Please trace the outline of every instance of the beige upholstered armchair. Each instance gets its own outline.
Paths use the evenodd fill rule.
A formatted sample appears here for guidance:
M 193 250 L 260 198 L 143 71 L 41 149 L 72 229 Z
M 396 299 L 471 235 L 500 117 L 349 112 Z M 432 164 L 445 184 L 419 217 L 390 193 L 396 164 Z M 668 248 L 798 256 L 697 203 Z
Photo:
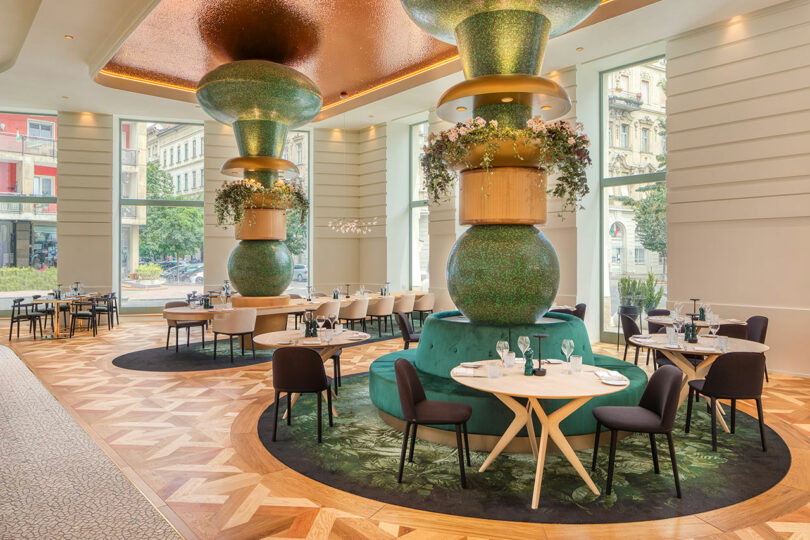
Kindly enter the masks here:
M 244 340 L 245 336 L 250 336 L 250 343 L 254 361 L 255 359 L 255 349 L 253 341 L 257 312 L 256 308 L 240 308 L 229 312 L 225 312 L 216 314 L 212 322 L 212 328 L 214 335 L 214 359 L 216 359 L 217 347 L 217 338 L 220 333 L 229 336 L 230 350 L 230 358 L 232 364 L 233 362 L 233 336 L 239 336 L 240 338 L 242 355 L 244 355 Z
M 363 331 L 366 331 L 366 316 L 369 302 L 369 298 L 358 298 L 345 307 L 341 307 L 339 311 L 339 317 L 341 320 L 351 324 L 353 330 L 355 326 L 355 322 L 361 322 L 362 324 Z
M 373 323 L 376 318 L 378 325 L 378 334 L 382 337 L 382 323 L 384 320 L 386 333 L 388 330 L 388 323 L 391 322 L 393 332 L 393 321 L 392 317 L 395 300 L 394 296 L 384 296 L 369 300 L 367 315 Z
M 420 326 L 423 324 L 423 315 L 433 313 L 435 302 L 435 294 L 429 292 L 415 299 L 413 309 L 414 312 L 419 314 Z M 411 317 L 413 323 L 413 312 Z

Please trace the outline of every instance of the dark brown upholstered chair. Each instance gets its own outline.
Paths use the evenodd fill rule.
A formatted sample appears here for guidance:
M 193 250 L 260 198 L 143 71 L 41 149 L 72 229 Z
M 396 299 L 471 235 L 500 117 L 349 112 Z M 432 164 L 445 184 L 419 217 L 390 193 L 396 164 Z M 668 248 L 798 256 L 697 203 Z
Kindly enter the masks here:
M 410 343 L 418 343 L 420 338 L 420 333 L 415 333 L 411 324 L 409 315 L 406 313 L 396 312 L 395 314 L 405 345 L 405 349 L 409 349 Z
M 764 422 L 761 399 L 765 366 L 765 356 L 760 353 L 736 352 L 724 354 L 718 357 L 711 366 L 707 374 L 706 379 L 690 381 L 685 432 L 690 433 L 693 395 L 702 394 L 710 399 L 709 410 L 711 418 L 712 448 L 715 452 L 717 448 L 717 413 L 716 404 L 718 399 L 727 399 L 731 400 L 730 429 L 731 433 L 735 433 L 736 402 L 740 399 L 750 399 L 756 402 L 763 451 L 767 451 L 764 427 Z
M 464 462 L 464 451 L 466 447 L 466 454 L 467 466 L 471 465 L 470 458 L 467 428 L 466 424 L 472 414 L 472 407 L 465 403 L 427 400 L 416 370 L 408 360 L 400 358 L 395 363 L 395 371 L 399 396 L 404 419 L 406 423 L 403 439 L 400 464 L 397 479 L 398 483 L 402 482 L 403 470 L 409 434 L 411 438 L 411 444 L 408 461 L 413 463 L 413 458 L 417 429 L 420 424 L 442 425 L 451 424 L 455 426 L 460 474 L 462 487 L 466 489 L 466 480 Z M 464 441 L 462 445 L 462 429 Z
M 721 324 L 717 332 L 717 335 L 722 336 L 726 336 L 730 338 L 743 339 L 747 339 L 747 333 L 746 326 L 739 324 Z
M 641 334 L 641 331 L 634 319 L 626 315 L 621 315 L 621 322 L 625 345 L 623 360 L 626 361 L 627 352 L 629 346 L 635 347 L 635 365 L 638 365 L 638 360 L 640 347 L 634 344 L 629 341 L 630 337 Z
M 768 324 L 768 318 L 763 316 L 752 316 L 747 321 L 746 332 L 747 336 L 746 339 L 764 344 L 766 339 Z M 769 378 L 766 363 L 765 368 L 765 378 L 766 382 L 769 382 Z
M 287 347 L 274 350 L 272 361 L 272 377 L 276 400 L 273 425 L 272 441 L 276 440 L 278 413 L 282 394 L 287 394 L 287 424 L 291 426 L 292 410 L 292 393 L 317 393 L 317 437 L 318 443 L 322 443 L 322 393 L 326 391 L 329 427 L 333 426 L 332 403 L 330 388 L 331 382 L 326 374 L 323 361 L 318 353 L 311 349 L 303 347 Z
M 659 324 L 649 321 L 649 317 L 668 316 L 671 314 L 670 310 L 664 309 L 654 309 L 647 312 L 648 320 L 648 334 L 665 333 L 666 326 Z M 654 367 L 656 370 L 659 364 L 657 360 L 662 359 L 667 361 L 665 363 L 671 364 L 662 353 L 648 349 L 647 354 L 647 360 L 646 364 L 649 365 L 651 352 L 653 355 Z
M 331 358 L 333 361 L 333 374 L 334 392 L 337 397 L 338 394 L 338 388 L 342 386 L 341 373 L 341 366 L 340 361 L 341 355 L 343 351 L 341 348 L 332 355 Z M 332 329 L 333 327 L 332 323 L 327 319 L 324 323 L 323 329 Z
M 584 320 L 587 305 L 584 303 L 578 303 L 574 309 L 567 309 L 561 308 L 553 309 L 549 310 L 550 312 L 561 313 L 572 315 Z
M 672 433 L 678 406 L 682 376 L 681 370 L 674 366 L 661 366 L 650 378 L 638 406 L 634 407 L 622 406 L 601 406 L 593 409 L 593 414 L 597 421 L 593 454 L 592 470 L 595 470 L 601 429 L 603 425 L 611 430 L 610 450 L 608 472 L 605 494 L 611 494 L 618 431 L 640 432 L 649 434 L 655 474 L 660 473 L 655 434 L 666 434 L 673 471 L 677 497 L 681 499 L 681 493 Z

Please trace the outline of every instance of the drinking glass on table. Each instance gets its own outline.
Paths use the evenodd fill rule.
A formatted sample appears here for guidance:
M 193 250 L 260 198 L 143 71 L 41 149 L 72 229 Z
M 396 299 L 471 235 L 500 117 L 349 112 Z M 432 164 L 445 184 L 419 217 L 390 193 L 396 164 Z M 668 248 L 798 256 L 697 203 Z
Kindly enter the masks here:
M 323 315 L 318 315 L 316 318 L 316 322 L 319 330 L 322 328 L 326 321 L 326 317 Z
M 507 341 L 503 340 L 499 340 L 496 345 L 496 351 L 500 357 L 502 364 L 504 361 L 504 355 L 509 349 L 509 345 Z
M 672 315 L 673 319 L 678 318 L 682 315 L 683 311 L 683 306 L 684 308 L 683 302 L 675 302 Z
M 719 320 L 719 316 L 715 314 L 711 314 L 709 318 L 709 329 L 712 335 L 712 336 L 716 336 L 717 332 L 719 331 L 720 325 Z
M 570 369 L 572 374 L 580 373 L 582 370 L 582 356 L 578 355 L 574 355 L 570 356 Z
M 518 343 L 518 346 L 522 353 L 524 362 L 525 362 L 526 357 L 525 355 L 530 346 L 529 336 L 519 336 L 517 343 Z
M 334 330 L 337 318 L 337 314 L 333 313 L 329 313 L 328 319 L 330 323 L 330 327 Z
M 683 328 L 684 320 L 677 312 L 673 318 L 673 327 L 678 337 L 679 342 L 681 338 L 680 336 L 681 330 Z
M 570 362 L 570 358 L 574 350 L 574 341 L 570 339 L 565 339 L 562 341 L 561 352 L 566 356 L 566 361 Z

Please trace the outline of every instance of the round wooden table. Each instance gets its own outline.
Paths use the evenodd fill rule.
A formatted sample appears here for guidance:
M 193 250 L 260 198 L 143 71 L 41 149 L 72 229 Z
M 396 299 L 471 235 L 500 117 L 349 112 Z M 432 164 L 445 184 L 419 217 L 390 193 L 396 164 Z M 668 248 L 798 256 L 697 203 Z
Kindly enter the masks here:
M 317 338 L 304 338 L 299 330 L 285 330 L 256 335 L 253 342 L 273 349 L 288 347 L 305 347 L 315 350 L 321 357 L 324 363 L 344 346 L 358 343 L 368 340 L 371 336 L 367 333 L 345 330 L 336 336 L 328 343 Z M 291 398 L 292 407 L 300 394 L 294 393 Z M 333 415 L 338 416 L 333 404 Z M 287 412 L 282 418 L 286 418 Z
M 480 391 L 492 393 L 514 413 L 515 417 L 479 470 L 483 473 L 525 425 L 537 463 L 532 500 L 532 509 L 538 508 L 547 445 L 549 436 L 595 495 L 600 493 L 559 427 L 561 422 L 593 397 L 615 393 L 625 389 L 629 381 L 623 386 L 613 386 L 602 383 L 595 375 L 593 366 L 583 366 L 583 372 L 576 374 L 568 374 L 569 364 L 546 364 L 547 375 L 543 376 L 524 376 L 522 362 L 518 359 L 517 366 L 510 368 L 501 368 L 501 376 L 497 378 L 487 378 L 485 365 L 477 369 L 483 376 L 458 376 L 451 374 L 452 379 L 461 384 Z M 549 414 L 544 411 L 540 399 L 570 399 L 566 404 Z M 532 420 L 532 410 L 543 427 L 540 435 L 539 448 L 535 437 Z M 518 397 L 528 399 L 528 404 L 524 405 L 517 401 Z M 489 360 L 475 363 L 484 364 L 501 360 Z
M 235 309 L 221 309 L 217 310 L 212 308 L 208 309 L 202 308 L 192 308 L 188 306 L 180 307 L 167 308 L 163 310 L 163 318 L 169 320 L 192 321 L 196 321 L 209 320 L 213 319 L 215 315 L 233 312 Z
M 714 361 L 723 353 L 717 348 L 718 338 L 712 338 L 705 335 L 700 335 L 696 344 L 682 342 L 679 349 L 669 345 L 668 335 L 663 334 L 653 334 L 648 337 L 630 336 L 630 342 L 639 346 L 660 351 L 683 372 L 679 405 L 688 397 L 688 382 L 697 379 L 704 379 Z M 728 347 L 727 352 L 752 352 L 763 353 L 769 350 L 769 347 L 758 342 L 734 338 L 728 338 Z M 721 413 L 717 415 L 724 430 L 729 433 L 729 429 L 722 416 L 724 412 L 718 401 L 718 411 Z M 686 358 L 686 354 L 704 357 L 696 366 Z

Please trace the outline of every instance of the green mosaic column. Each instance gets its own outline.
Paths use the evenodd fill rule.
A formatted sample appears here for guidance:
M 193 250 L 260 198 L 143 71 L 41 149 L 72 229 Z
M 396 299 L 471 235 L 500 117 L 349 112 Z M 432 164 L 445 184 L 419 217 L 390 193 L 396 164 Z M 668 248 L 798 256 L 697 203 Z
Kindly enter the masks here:
M 553 302 L 558 289 L 560 277 L 559 263 L 555 249 L 543 233 L 532 225 L 478 225 L 470 228 L 458 239 L 449 256 L 446 274 L 449 294 L 459 310 L 473 322 L 500 325 L 532 324 L 546 313 Z

